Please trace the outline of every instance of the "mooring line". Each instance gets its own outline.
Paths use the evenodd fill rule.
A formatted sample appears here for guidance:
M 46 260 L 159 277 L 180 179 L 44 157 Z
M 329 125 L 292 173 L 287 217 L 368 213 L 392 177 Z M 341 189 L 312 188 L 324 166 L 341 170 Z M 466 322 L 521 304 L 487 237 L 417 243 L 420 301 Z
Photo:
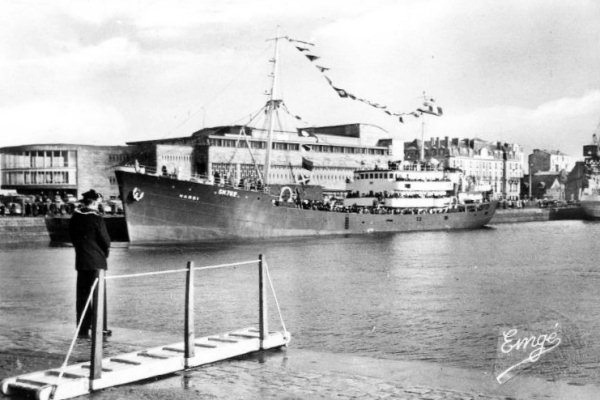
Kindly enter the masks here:
M 271 278 L 268 265 L 266 261 L 267 260 L 263 260 L 265 264 L 266 268 L 265 267 L 267 277 L 271 288 L 276 305 L 284 333 L 287 333 L 287 329 L 286 329 L 277 297 L 275 291 Z
M 55 387 L 57 387 L 62 377 L 67 366 L 67 364 L 79 333 L 83 320 L 85 317 L 88 308 L 91 303 L 94 292 L 99 280 L 100 279 L 96 278 L 93 283 L 87 300 L 80 318 L 76 328 L 74 336 L 72 340 L 64 362 L 63 363 L 60 371 L 56 381 Z
M 120 275 L 108 276 L 105 277 L 105 280 L 120 279 L 124 278 L 141 277 L 147 276 L 160 275 L 187 271 L 187 269 L 183 268 L 185 269 L 179 269 L 160 271 L 141 273 Z

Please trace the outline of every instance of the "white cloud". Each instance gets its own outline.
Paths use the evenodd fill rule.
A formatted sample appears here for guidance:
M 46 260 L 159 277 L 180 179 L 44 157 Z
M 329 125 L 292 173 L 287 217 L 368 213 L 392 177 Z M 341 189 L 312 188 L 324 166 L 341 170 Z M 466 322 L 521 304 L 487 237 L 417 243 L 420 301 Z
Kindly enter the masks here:
M 48 99 L 45 101 L 33 102 L 17 106 L 0 108 L 0 131 L 2 132 L 3 146 L 39 143 L 65 143 L 111 145 L 124 144 L 122 139 L 128 130 L 127 121 L 116 109 L 89 101 L 82 102 L 77 99 Z
M 579 97 L 568 97 L 552 100 L 532 108 L 509 106 L 498 106 L 474 109 L 460 114 L 451 114 L 431 122 L 428 136 L 444 136 L 477 137 L 487 140 L 494 140 L 521 144 L 528 152 L 538 147 L 550 150 L 560 150 L 572 156 L 580 157 L 582 145 L 588 143 L 600 117 L 600 90 L 593 90 Z
M 104 115 L 117 132 L 118 141 L 165 136 L 189 114 L 206 115 L 207 124 L 229 123 L 260 106 L 269 81 L 265 78 L 270 52 L 260 53 L 279 24 L 284 34 L 317 42 L 316 51 L 337 84 L 355 94 L 387 105 L 396 112 L 414 109 L 424 89 L 446 110 L 444 118 L 428 118 L 427 134 L 442 136 L 478 136 L 491 140 L 513 141 L 531 147 L 552 147 L 567 151 L 572 141 L 575 155 L 597 122 L 600 54 L 600 26 L 595 22 L 600 6 L 591 0 L 572 3 L 510 0 L 502 1 L 423 0 L 366 2 L 362 1 L 189 1 L 116 1 L 62 0 L 53 3 L 31 2 L 3 4 L 0 21 L 0 113 L 6 119 L 1 124 L 4 130 L 29 133 L 31 138 L 44 134 L 44 129 L 22 117 L 40 115 L 50 122 L 55 120 L 46 110 L 63 111 L 55 106 L 59 102 L 68 110 L 75 104 L 89 115 Z M 287 104 L 297 114 L 315 124 L 362 122 L 379 124 L 409 140 L 420 134 L 420 120 L 400 125 L 395 120 L 361 103 L 339 99 L 307 61 L 291 48 L 292 57 L 283 61 L 281 84 Z M 203 125 L 196 119 L 175 133 L 183 136 Z M 69 139 L 77 121 L 83 124 L 82 131 L 90 130 L 83 119 L 75 119 L 64 125 Z M 56 130 L 54 138 L 64 137 Z
M 539 106 L 532 112 L 530 117 L 532 121 L 540 125 L 545 121 L 558 122 L 574 118 L 578 118 L 596 114 L 600 115 L 600 90 L 594 90 L 578 98 L 568 97 L 550 101 Z

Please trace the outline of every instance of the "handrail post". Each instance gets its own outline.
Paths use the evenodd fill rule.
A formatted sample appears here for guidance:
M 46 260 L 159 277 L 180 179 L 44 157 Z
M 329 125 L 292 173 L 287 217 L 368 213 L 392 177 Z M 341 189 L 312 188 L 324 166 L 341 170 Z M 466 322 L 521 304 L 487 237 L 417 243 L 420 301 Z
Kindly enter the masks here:
M 108 333 L 108 328 L 107 309 L 107 286 L 105 281 L 104 285 L 104 289 L 103 302 L 104 306 L 103 313 L 103 331 Z
M 187 265 L 186 280 L 185 307 L 184 338 L 184 356 L 185 368 L 189 368 L 189 362 L 195 355 L 195 348 L 194 341 L 195 343 L 194 330 L 194 280 L 193 271 L 194 265 L 193 261 L 188 261 Z
M 264 349 L 264 342 L 268 336 L 267 306 L 266 301 L 266 293 L 265 276 L 263 262 L 263 255 L 259 254 L 259 318 L 259 330 L 260 350 Z
M 93 389 L 93 380 L 101 378 L 102 370 L 103 348 L 103 326 L 104 304 L 105 270 L 99 269 L 97 273 L 98 282 L 94 292 L 93 301 L 92 342 L 91 351 L 90 374 L 90 389 Z

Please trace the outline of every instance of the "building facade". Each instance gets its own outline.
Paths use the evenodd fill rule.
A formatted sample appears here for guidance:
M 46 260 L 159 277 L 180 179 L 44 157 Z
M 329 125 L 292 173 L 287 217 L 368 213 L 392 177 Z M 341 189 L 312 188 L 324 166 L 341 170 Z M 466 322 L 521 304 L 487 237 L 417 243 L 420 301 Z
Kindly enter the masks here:
M 539 172 L 553 172 L 557 173 L 563 170 L 568 172 L 572 170 L 577 160 L 576 159 L 557 150 L 553 151 L 534 149 L 532 154 L 528 155 L 528 162 L 529 168 L 532 174 Z
M 402 142 L 392 138 L 389 133 L 373 125 L 359 124 L 316 127 L 300 131 L 275 131 L 272 146 L 268 183 L 272 185 L 281 185 L 304 182 L 323 186 L 327 190 L 340 191 L 345 190 L 347 181 L 352 179 L 355 170 L 387 165 L 389 161 L 402 158 Z M 188 137 L 127 143 L 134 148 L 140 163 L 163 173 L 174 174 L 183 177 L 197 175 L 209 178 L 217 177 L 236 185 L 244 181 L 254 181 L 263 178 L 268 138 L 265 130 L 245 126 L 219 126 L 200 130 Z
M 1 189 L 14 189 L 19 193 L 23 194 L 46 195 L 50 196 L 71 194 L 77 197 L 82 193 L 92 188 L 103 194 L 106 199 L 119 194 L 114 172 L 115 167 L 130 160 L 133 149 L 127 146 L 98 146 L 67 144 L 33 144 L 0 148 Z
M 423 152 L 425 161 L 441 163 L 448 168 L 455 168 L 462 171 L 466 182 L 465 186 L 469 190 L 486 192 L 491 191 L 495 198 L 512 199 L 518 199 L 521 194 L 521 183 L 523 176 L 523 153 L 519 145 L 486 141 L 479 139 L 463 139 L 446 137 L 442 139 L 437 137 L 423 143 Z M 410 161 L 416 161 L 421 158 L 421 140 L 415 140 L 404 144 L 404 159 Z
M 585 180 L 581 163 L 578 163 L 576 159 L 557 150 L 553 151 L 535 149 L 528 157 L 529 174 L 524 179 L 524 186 L 532 198 L 540 199 L 559 200 L 578 200 Z

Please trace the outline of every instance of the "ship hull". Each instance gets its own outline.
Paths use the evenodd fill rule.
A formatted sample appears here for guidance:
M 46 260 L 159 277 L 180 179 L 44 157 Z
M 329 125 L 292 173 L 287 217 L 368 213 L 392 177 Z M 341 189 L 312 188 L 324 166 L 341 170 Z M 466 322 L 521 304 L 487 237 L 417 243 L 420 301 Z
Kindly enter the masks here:
M 600 219 L 600 195 L 582 195 L 580 202 L 581 206 L 585 214 L 586 218 L 596 220 Z
M 475 229 L 486 225 L 494 215 L 496 202 L 477 207 L 471 206 L 472 211 L 431 214 L 369 214 L 347 213 L 300 209 L 295 207 L 277 206 L 273 204 L 274 197 L 264 193 L 241 190 L 119 170 L 116 173 L 124 205 L 128 233 L 131 244 L 154 244 L 189 243 L 228 239 L 247 239 L 346 234 L 358 234 L 376 232 L 398 232 L 463 229 Z

